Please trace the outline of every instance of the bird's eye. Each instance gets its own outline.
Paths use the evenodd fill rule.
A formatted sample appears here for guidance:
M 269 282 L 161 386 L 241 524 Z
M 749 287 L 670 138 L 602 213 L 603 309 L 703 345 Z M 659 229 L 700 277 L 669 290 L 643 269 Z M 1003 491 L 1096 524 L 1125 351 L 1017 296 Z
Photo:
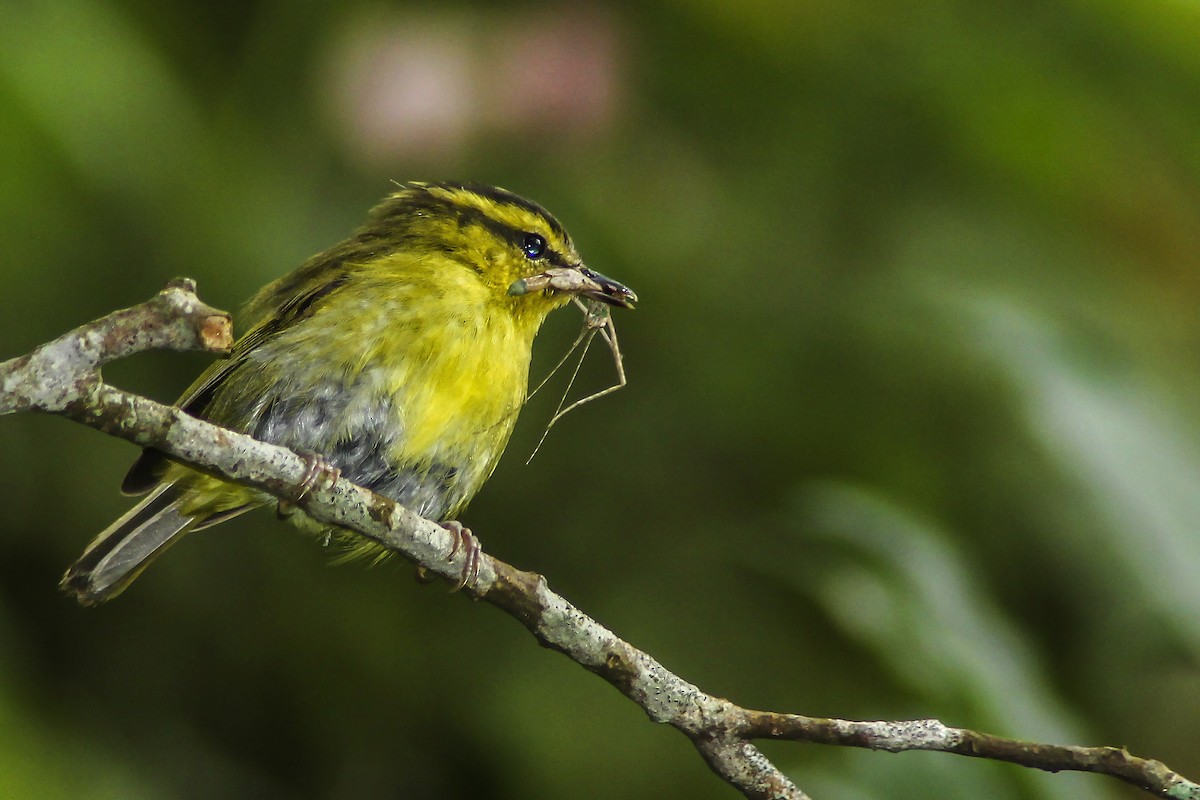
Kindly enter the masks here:
M 541 235 L 530 233 L 525 235 L 522 244 L 522 250 L 527 257 L 535 260 L 540 258 L 545 254 L 547 242 Z

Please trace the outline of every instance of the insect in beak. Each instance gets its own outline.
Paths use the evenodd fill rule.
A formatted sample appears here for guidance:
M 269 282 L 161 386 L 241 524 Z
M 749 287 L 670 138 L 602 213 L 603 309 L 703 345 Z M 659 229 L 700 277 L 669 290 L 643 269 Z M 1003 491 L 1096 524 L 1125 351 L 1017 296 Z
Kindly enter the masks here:
M 612 306 L 627 308 L 633 308 L 637 300 L 636 294 L 625 286 L 580 264 L 572 267 L 554 267 L 534 275 L 519 279 L 508 288 L 508 295 L 519 296 L 542 290 L 550 290 L 599 301 Z

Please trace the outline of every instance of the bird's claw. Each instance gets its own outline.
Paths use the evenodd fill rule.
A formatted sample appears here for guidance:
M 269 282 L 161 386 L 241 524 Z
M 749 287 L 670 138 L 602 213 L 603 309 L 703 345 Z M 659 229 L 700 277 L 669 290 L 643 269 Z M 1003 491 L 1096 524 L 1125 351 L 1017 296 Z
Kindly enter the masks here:
M 457 592 L 469 585 L 473 586 L 478 577 L 482 553 L 482 549 L 479 541 L 470 530 L 454 519 L 441 524 L 450 532 L 456 536 L 447 560 L 453 559 L 460 549 L 463 550 L 463 567 L 459 579 L 450 591 Z
M 298 490 L 291 499 L 281 499 L 277 502 L 276 513 L 279 519 L 287 519 L 294 513 L 297 506 L 302 502 L 309 492 L 316 488 L 322 483 L 331 488 L 340 479 L 341 470 L 324 457 L 316 453 L 302 452 L 297 454 L 306 462 L 306 470 L 298 486 Z
M 464 561 L 460 577 L 450 591 L 457 592 L 469 585 L 473 586 L 478 576 L 482 552 L 481 544 L 471 531 L 454 519 L 441 525 L 455 536 L 446 560 L 450 561 L 457 555 L 460 549 L 464 551 Z M 417 581 L 423 584 L 431 583 L 436 577 L 425 566 L 417 565 L 415 576 Z
M 326 458 L 319 454 L 306 452 L 300 454 L 306 464 L 306 471 L 299 485 L 299 490 L 293 499 L 293 503 L 299 503 L 306 497 L 308 493 L 322 484 L 329 488 L 335 485 L 341 476 L 341 470 Z

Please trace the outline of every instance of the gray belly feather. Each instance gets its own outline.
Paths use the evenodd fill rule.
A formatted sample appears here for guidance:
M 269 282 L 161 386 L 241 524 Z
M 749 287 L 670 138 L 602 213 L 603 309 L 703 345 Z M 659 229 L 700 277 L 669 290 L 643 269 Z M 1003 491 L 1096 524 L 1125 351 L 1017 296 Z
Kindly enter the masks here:
M 390 397 L 378 398 L 368 404 L 362 400 L 365 393 L 330 383 L 298 394 L 274 394 L 261 405 L 249 432 L 256 438 L 301 452 L 321 455 L 339 469 L 345 478 L 392 499 L 425 517 L 439 520 L 466 500 L 461 486 L 460 465 L 436 463 L 428 465 L 410 466 L 389 463 L 388 455 L 404 435 Z

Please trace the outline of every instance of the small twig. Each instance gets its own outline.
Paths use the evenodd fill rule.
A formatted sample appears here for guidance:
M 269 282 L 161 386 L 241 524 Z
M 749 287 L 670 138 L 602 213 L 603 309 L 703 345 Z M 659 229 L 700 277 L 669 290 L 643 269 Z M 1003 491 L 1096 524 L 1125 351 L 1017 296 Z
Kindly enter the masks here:
M 1180 800 L 1200 800 L 1200 786 L 1169 769 L 1161 762 L 1134 756 L 1123 748 L 1056 745 L 1030 742 L 947 726 L 936 719 L 901 721 L 853 721 L 738 709 L 742 718 L 738 726 L 740 734 L 750 739 L 776 739 L 855 747 L 890 752 L 926 750 L 1008 762 L 1049 772 L 1070 771 L 1091 772 L 1115 777 L 1158 796 Z
M 66 334 L 24 356 L 0 363 L 0 414 L 32 410 L 59 413 L 69 404 L 79 400 L 100 384 L 99 368 L 111 361 L 149 349 L 200 350 L 224 353 L 233 345 L 231 315 L 204 304 L 195 296 L 195 284 L 191 279 L 179 278 L 169 282 L 162 292 L 141 305 L 115 312 Z
M 1075 770 L 1110 775 L 1157 796 L 1177 800 L 1200 800 L 1200 786 L 1155 761 L 1137 757 L 1120 748 L 1059 746 L 1025 742 L 947 726 L 935 720 L 860 722 L 749 710 L 703 692 L 620 638 L 549 589 L 545 579 L 482 554 L 476 581 L 463 592 L 491 603 L 518 619 L 542 645 L 557 650 L 604 679 L 641 707 L 652 721 L 670 724 L 689 738 L 712 770 L 747 797 L 777 800 L 808 800 L 751 742 L 760 739 L 804 741 L 887 751 L 932 750 L 1003 761 L 1048 771 Z M 143 446 L 155 447 L 175 459 L 285 499 L 296 497 L 310 469 L 307 461 L 295 453 L 201 421 L 173 408 L 109 387 L 100 380 L 99 367 L 112 359 L 151 347 L 224 351 L 230 346 L 229 317 L 206 306 L 195 297 L 191 282 L 174 282 L 152 300 L 80 328 L 24 356 L 0 364 L 0 414 L 29 410 L 57 413 Z M 464 553 L 452 557 L 458 538 L 445 528 L 344 479 L 332 485 L 312 486 L 299 503 L 307 514 L 320 522 L 352 529 L 451 581 L 462 575 Z

